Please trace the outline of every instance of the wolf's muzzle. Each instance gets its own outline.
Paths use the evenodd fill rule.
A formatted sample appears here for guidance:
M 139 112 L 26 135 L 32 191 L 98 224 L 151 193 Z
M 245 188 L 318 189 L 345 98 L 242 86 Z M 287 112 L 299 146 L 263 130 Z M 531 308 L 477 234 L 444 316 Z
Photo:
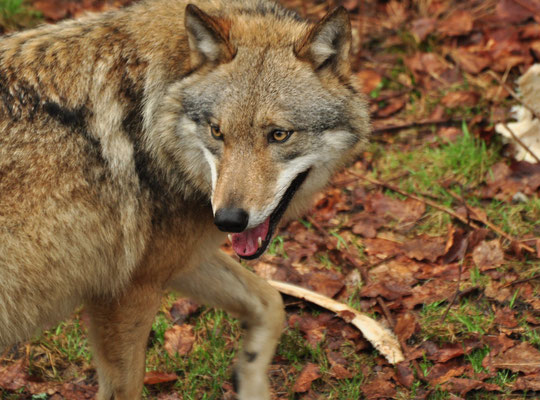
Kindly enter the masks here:
M 243 232 L 246 228 L 248 224 L 249 218 L 249 214 L 244 210 L 240 208 L 222 208 L 217 211 L 215 215 L 214 222 L 218 229 L 225 232 L 229 232 L 236 233 Z

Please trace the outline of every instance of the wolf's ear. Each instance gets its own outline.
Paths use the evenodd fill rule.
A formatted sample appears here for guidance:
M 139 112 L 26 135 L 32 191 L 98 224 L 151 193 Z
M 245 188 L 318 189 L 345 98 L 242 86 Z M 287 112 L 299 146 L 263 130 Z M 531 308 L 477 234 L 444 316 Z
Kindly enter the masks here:
M 227 21 L 210 16 L 193 4 L 188 4 L 185 13 L 185 25 L 191 53 L 192 65 L 199 65 L 205 62 L 222 63 L 231 61 L 235 54 L 234 50 L 229 41 L 229 30 L 230 26 Z
M 342 5 L 329 13 L 318 23 L 313 27 L 303 39 L 298 42 L 295 48 L 295 52 L 300 59 L 306 60 L 311 62 L 315 69 L 320 69 L 326 66 L 331 65 L 335 67 L 337 73 L 348 73 L 350 66 L 349 55 L 351 44 L 351 26 L 348 12 Z

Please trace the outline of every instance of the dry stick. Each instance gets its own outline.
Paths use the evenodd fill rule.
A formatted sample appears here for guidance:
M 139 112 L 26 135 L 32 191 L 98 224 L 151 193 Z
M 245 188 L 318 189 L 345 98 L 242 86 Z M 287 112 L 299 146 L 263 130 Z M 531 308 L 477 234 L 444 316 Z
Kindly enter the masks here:
M 379 133 L 389 131 L 399 130 L 416 127 L 428 125 L 433 125 L 451 123 L 455 123 L 462 122 L 462 120 L 446 119 L 428 119 L 430 120 L 425 120 L 403 123 L 404 124 L 391 125 L 384 127 L 383 126 L 379 127 L 374 127 L 372 131 L 375 133 Z
M 460 287 L 462 271 L 462 264 L 460 261 L 459 265 L 458 274 L 457 287 L 455 292 L 444 313 L 441 318 L 440 323 L 444 322 L 447 316 L 450 309 L 456 300 L 460 292 Z
M 386 188 L 423 203 L 447 213 L 467 225 L 475 229 L 479 228 L 477 225 L 458 214 L 452 210 L 433 201 L 404 191 L 397 187 L 384 182 L 379 181 L 373 178 L 358 174 L 352 171 L 349 171 L 352 175 L 376 185 Z
M 352 314 L 353 318 L 349 321 L 360 330 L 365 338 L 371 342 L 377 350 L 381 352 L 390 363 L 394 364 L 405 360 L 398 341 L 392 332 L 386 329 L 375 320 L 347 305 L 336 301 L 328 297 L 304 288 L 299 287 L 295 285 L 277 281 L 269 280 L 269 284 L 282 293 L 304 299 L 334 312 L 339 316 L 347 320 Z
M 537 163 L 540 163 L 540 159 L 528 146 L 524 144 L 521 140 L 506 123 L 507 122 L 501 122 L 502 124 L 508 131 L 516 142 L 525 150 L 535 159 Z
M 518 284 L 525 283 L 531 281 L 531 280 L 540 279 L 540 274 L 536 274 L 529 278 L 522 279 L 511 282 L 508 283 L 501 287 L 504 288 Z
M 524 107 L 528 110 L 538 119 L 540 119 L 540 115 L 528 104 L 511 88 L 502 80 L 498 76 L 497 74 L 490 70 L 488 72 L 493 78 L 497 80 L 500 85 L 505 88 L 512 97 L 516 100 Z
M 449 189 L 445 189 L 451 196 L 460 201 L 463 201 L 463 205 L 465 206 L 469 213 L 475 216 L 477 220 L 478 220 L 488 227 L 493 231 L 499 235 L 505 238 L 511 242 L 515 242 L 518 246 L 531 253 L 535 254 L 537 252 L 533 248 L 525 244 L 521 243 L 515 238 L 505 232 L 500 228 L 492 223 L 485 217 L 476 213 L 474 209 L 473 209 L 458 195 L 454 192 Z

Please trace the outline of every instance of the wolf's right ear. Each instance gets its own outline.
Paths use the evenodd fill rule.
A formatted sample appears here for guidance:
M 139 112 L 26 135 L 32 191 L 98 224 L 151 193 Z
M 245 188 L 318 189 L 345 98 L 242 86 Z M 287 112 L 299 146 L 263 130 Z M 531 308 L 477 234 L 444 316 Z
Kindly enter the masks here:
M 349 58 L 351 43 L 351 26 L 348 12 L 342 5 L 329 13 L 318 23 L 311 29 L 303 39 L 299 41 L 295 47 L 295 53 L 301 59 L 311 62 L 315 69 L 318 70 L 326 66 L 333 66 L 338 74 L 349 74 L 350 65 Z
M 185 25 L 188 38 L 191 55 L 192 66 L 200 65 L 205 62 L 220 63 L 230 62 L 236 53 L 229 40 L 229 33 L 230 25 L 227 21 L 210 16 L 193 4 L 188 4 L 185 11 Z

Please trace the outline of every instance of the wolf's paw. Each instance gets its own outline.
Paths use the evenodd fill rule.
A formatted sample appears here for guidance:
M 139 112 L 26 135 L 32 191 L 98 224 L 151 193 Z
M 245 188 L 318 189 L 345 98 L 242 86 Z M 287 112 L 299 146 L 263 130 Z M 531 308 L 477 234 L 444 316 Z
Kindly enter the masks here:
M 238 396 L 238 400 L 270 400 L 269 383 L 266 374 L 262 375 L 257 373 L 250 376 L 245 376 L 249 374 L 241 374 L 238 365 L 233 369 L 232 380 L 233 387 Z

